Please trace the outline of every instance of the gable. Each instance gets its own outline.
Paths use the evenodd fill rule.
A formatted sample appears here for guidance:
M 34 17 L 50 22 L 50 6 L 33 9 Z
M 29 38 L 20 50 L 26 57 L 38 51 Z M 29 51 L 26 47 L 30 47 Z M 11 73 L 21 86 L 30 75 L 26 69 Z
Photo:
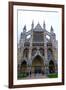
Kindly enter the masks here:
M 43 30 L 40 24 L 38 23 L 34 29 L 34 31 L 43 31 Z

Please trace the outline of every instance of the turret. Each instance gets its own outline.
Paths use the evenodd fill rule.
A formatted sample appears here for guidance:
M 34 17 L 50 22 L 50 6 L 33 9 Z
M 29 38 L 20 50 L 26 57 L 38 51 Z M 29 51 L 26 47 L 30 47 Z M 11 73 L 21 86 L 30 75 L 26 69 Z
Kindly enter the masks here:
M 54 39 L 52 40 L 56 39 L 56 35 L 55 35 L 52 25 L 50 31 L 51 35 L 51 39 Z
M 51 25 L 50 34 L 50 39 L 52 43 L 53 46 L 57 45 L 56 44 L 56 36 L 54 32 L 53 27 Z

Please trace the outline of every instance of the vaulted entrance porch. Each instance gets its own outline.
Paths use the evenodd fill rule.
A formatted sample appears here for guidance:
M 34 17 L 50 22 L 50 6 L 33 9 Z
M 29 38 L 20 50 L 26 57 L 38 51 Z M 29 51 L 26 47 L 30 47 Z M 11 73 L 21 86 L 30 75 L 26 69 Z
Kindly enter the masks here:
M 32 69 L 31 70 L 32 74 L 36 75 L 34 76 L 39 76 L 43 74 L 44 74 L 44 62 L 42 58 L 38 55 L 33 59 L 32 64 Z

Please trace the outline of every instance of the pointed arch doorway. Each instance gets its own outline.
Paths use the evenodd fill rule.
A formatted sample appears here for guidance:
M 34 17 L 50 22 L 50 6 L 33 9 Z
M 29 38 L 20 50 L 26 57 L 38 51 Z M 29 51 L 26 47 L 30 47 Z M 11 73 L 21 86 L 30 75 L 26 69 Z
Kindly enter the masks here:
M 32 66 L 32 72 L 35 74 L 42 74 L 44 68 L 44 64 L 42 63 L 44 63 L 42 58 L 38 55 L 33 59 Z
M 21 66 L 21 70 L 22 72 L 26 72 L 27 70 L 27 63 L 24 59 L 24 61 L 22 61 Z
M 55 73 L 55 66 L 53 61 L 51 60 L 49 63 L 49 73 Z

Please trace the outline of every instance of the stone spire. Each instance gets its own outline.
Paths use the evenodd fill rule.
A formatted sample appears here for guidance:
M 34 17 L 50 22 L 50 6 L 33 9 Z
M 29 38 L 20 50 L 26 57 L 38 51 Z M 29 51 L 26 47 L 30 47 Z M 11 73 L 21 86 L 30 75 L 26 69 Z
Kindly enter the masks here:
M 43 29 L 45 30 L 46 29 L 46 25 L 44 20 L 43 25 Z
M 32 21 L 31 28 L 32 30 L 34 27 L 34 21 Z
M 23 32 L 24 34 L 26 31 L 26 25 L 24 25 Z
M 50 38 L 52 41 L 56 40 L 56 35 L 55 35 L 53 27 L 51 26 L 50 32 L 51 34 Z
M 24 25 L 23 32 L 23 39 L 25 42 L 26 38 L 26 25 Z
M 52 34 L 54 31 L 52 25 L 50 31 Z

